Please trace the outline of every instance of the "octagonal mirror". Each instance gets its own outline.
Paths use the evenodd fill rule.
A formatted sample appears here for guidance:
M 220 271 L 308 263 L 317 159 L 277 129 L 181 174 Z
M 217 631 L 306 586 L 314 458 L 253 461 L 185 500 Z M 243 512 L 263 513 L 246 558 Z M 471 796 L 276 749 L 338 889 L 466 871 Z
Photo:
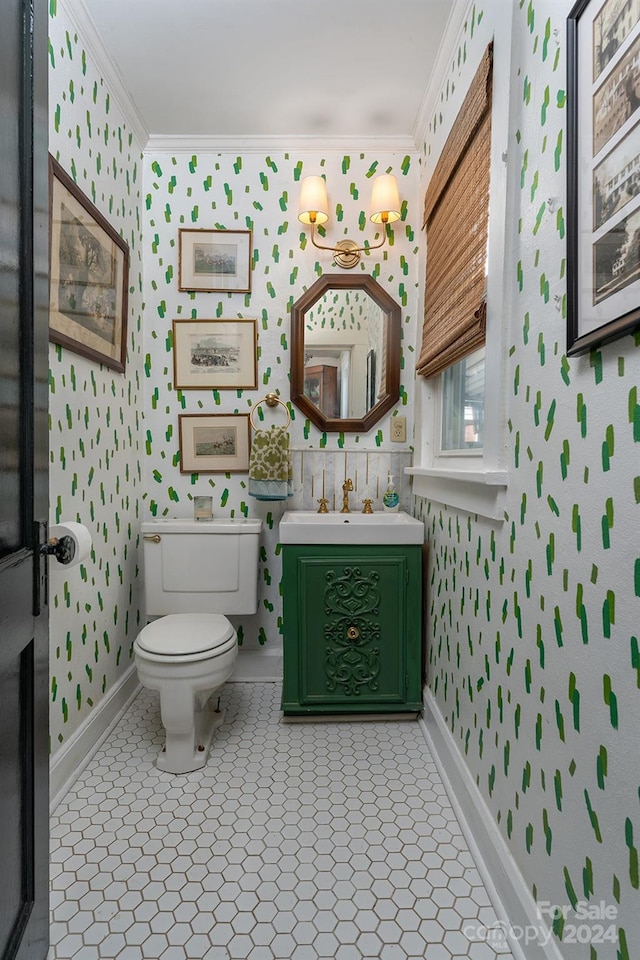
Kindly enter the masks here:
M 291 325 L 292 368 L 291 373 L 291 400 L 322 432 L 367 432 L 398 402 L 400 381 L 400 306 L 371 276 L 356 277 L 327 274 L 319 278 L 293 305 Z

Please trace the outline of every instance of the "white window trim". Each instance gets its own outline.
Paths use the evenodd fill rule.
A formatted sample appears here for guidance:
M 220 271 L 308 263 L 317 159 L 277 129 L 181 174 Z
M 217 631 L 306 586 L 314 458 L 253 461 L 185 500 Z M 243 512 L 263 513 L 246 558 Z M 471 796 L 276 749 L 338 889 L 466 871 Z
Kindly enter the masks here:
M 508 479 L 506 439 L 505 387 L 506 375 L 505 334 L 508 326 L 509 282 L 508 276 L 509 263 L 505 268 L 508 203 L 508 164 L 507 147 L 509 138 L 511 102 L 510 90 L 512 13 L 510 3 L 501 15 L 502 22 L 494 37 L 492 129 L 488 250 L 486 351 L 485 364 L 484 447 L 482 451 L 466 451 L 463 458 L 457 452 L 440 452 L 441 412 L 441 376 L 427 380 L 418 375 L 416 387 L 416 444 L 415 465 L 404 472 L 411 476 L 414 495 L 439 502 L 464 511 L 500 521 L 505 520 L 504 505 Z

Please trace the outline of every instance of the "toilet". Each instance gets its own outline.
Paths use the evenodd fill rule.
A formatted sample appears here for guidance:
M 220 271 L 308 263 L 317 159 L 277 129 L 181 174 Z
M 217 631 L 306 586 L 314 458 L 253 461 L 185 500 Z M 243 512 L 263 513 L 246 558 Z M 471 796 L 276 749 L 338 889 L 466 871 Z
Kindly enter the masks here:
M 225 717 L 212 696 L 231 676 L 238 653 L 237 633 L 224 614 L 255 614 L 257 607 L 258 556 L 261 520 L 241 518 L 206 521 L 166 519 L 142 522 L 146 618 L 154 618 L 139 633 L 134 643 L 135 662 L 140 683 L 145 687 L 159 692 L 162 723 L 166 732 L 165 746 L 157 761 L 158 768 L 173 774 L 187 773 L 202 767 L 207 761 L 213 733 Z

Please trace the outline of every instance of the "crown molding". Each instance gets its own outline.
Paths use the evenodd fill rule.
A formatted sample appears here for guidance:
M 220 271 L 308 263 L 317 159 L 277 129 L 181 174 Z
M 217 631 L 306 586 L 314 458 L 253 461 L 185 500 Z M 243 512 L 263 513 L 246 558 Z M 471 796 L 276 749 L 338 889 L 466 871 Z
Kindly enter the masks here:
M 184 135 L 170 136 L 153 134 L 148 137 L 144 153 L 164 153 L 174 154 L 229 153 L 237 152 L 243 154 L 295 153 L 334 154 L 379 152 L 388 153 L 416 154 L 417 149 L 415 141 L 409 136 L 370 137 L 282 136 L 218 136 Z
M 436 109 L 451 61 L 451 57 L 460 34 L 466 17 L 470 14 L 470 8 L 474 0 L 454 0 L 449 17 L 433 68 L 427 84 L 417 116 L 414 128 L 414 139 L 416 148 L 421 154 L 427 137 L 429 122 Z
M 58 12 L 64 15 L 81 38 L 90 56 L 94 60 L 108 87 L 109 93 L 118 103 L 126 123 L 130 128 L 142 152 L 149 138 L 149 132 L 135 104 L 128 93 L 117 68 L 107 52 L 84 0 L 57 0 Z

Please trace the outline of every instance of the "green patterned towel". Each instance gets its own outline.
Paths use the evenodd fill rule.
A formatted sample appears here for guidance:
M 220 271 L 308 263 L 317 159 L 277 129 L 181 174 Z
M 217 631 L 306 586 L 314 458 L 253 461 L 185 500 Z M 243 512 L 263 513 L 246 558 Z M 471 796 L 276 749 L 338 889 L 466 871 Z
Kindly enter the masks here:
M 293 476 L 290 449 L 290 437 L 287 427 L 271 426 L 271 429 L 256 430 L 252 442 L 249 469 L 249 494 L 259 500 L 284 500 L 293 495 Z

